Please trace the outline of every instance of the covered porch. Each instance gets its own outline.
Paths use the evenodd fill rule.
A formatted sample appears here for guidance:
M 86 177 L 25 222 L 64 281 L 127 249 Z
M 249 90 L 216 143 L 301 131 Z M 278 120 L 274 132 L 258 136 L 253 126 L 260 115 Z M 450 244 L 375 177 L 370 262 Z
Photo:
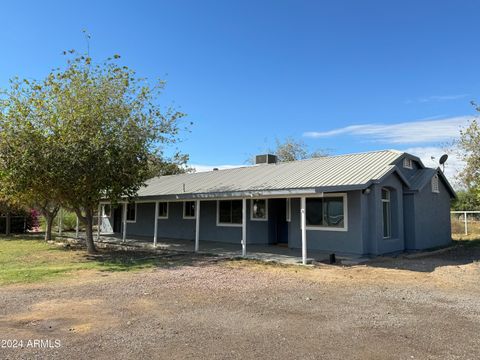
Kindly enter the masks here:
M 100 244 L 120 246 L 136 247 L 144 249 L 157 250 L 164 250 L 180 252 L 196 252 L 202 254 L 210 254 L 227 258 L 238 258 L 242 257 L 248 259 L 276 262 L 283 264 L 303 264 L 301 249 L 292 249 L 284 246 L 252 244 L 248 246 L 248 252 L 244 255 L 241 247 L 235 244 L 221 242 L 202 240 L 200 249 L 195 249 L 195 240 L 158 238 L 156 244 L 154 244 L 151 237 L 143 236 L 130 236 L 124 239 L 122 234 L 102 234 L 96 237 L 96 242 Z M 330 262 L 330 252 L 310 250 L 305 263 L 320 262 Z M 349 257 L 337 257 L 337 260 L 350 261 L 354 261 Z
M 299 258 L 303 265 L 315 260 L 324 260 L 329 254 L 319 251 L 313 251 L 307 255 L 306 197 L 299 196 L 293 197 L 279 195 L 243 198 L 223 198 L 159 200 L 154 201 L 142 200 L 128 203 L 123 201 L 114 209 L 107 203 L 100 203 L 98 210 L 99 225 L 97 236 L 98 241 L 103 240 L 150 244 L 154 248 L 160 247 L 181 249 L 188 251 L 218 253 L 247 257 L 252 254 L 257 258 L 264 257 L 266 253 L 270 256 L 285 256 Z M 299 204 L 297 221 L 298 237 L 301 249 L 289 249 L 289 234 L 291 226 L 291 202 L 294 198 Z M 324 194 L 311 194 L 316 197 Z

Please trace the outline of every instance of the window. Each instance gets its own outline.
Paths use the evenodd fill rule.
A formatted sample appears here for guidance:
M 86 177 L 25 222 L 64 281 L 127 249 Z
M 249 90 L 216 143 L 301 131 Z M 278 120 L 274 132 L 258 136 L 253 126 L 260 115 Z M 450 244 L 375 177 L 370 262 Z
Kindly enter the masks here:
M 168 219 L 168 202 L 159 202 L 158 205 L 158 217 L 162 219 Z
M 437 174 L 433 176 L 431 180 L 431 184 L 432 192 L 435 193 L 439 193 L 439 179 Z
M 127 206 L 127 216 L 126 218 L 127 222 L 136 222 L 136 213 L 137 207 L 136 203 L 128 203 Z
M 105 217 L 111 217 L 111 205 L 109 204 L 105 204 L 103 205 L 102 206 L 102 216 Z
M 383 238 L 390 238 L 391 236 L 391 194 L 389 190 L 384 188 L 382 188 L 381 193 L 382 206 L 383 216 Z
M 230 226 L 242 226 L 242 200 L 222 200 L 217 202 L 217 226 L 221 225 Z
M 306 220 L 307 228 L 309 225 L 312 229 L 319 228 L 346 229 L 345 213 L 346 195 L 339 196 L 333 196 L 314 198 L 306 198 Z
M 403 167 L 409 169 L 413 169 L 413 163 L 412 159 L 406 158 L 404 158 L 403 163 Z
M 195 218 L 195 202 L 193 201 L 186 201 L 185 203 L 184 201 L 183 218 L 186 219 L 190 219 Z
M 253 199 L 251 202 L 251 220 L 266 220 L 268 219 L 267 200 L 265 199 Z
M 288 198 L 286 200 L 286 221 L 289 222 L 291 221 L 291 200 L 292 199 Z

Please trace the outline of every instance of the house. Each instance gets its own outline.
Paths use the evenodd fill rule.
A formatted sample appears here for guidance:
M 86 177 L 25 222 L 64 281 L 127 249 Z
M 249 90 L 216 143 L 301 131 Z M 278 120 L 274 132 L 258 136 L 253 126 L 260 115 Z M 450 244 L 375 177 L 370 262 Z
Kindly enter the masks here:
M 309 249 L 356 255 L 376 255 L 448 245 L 451 241 L 450 202 L 456 194 L 440 169 L 426 168 L 417 156 L 393 150 L 384 150 L 279 163 L 273 155 L 256 156 L 256 165 L 223 170 L 158 177 L 149 180 L 139 192 L 136 200 L 112 210 L 103 203 L 102 232 L 121 233 L 124 239 L 129 236 L 151 236 L 156 245 L 157 238 L 195 240 L 195 250 L 201 248 L 202 240 L 239 244 L 245 254 L 249 244 L 283 244 L 288 247 L 301 249 L 304 262 Z

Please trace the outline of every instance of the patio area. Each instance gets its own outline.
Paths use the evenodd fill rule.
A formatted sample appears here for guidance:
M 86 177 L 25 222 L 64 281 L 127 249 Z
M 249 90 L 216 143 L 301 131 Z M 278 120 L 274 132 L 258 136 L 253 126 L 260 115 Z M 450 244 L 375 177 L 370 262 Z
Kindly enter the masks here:
M 151 237 L 140 237 L 142 236 L 129 237 L 123 242 L 121 235 L 116 235 L 110 234 L 106 235 L 102 234 L 96 242 L 97 244 L 124 246 L 129 247 L 138 247 L 143 249 L 158 250 L 165 250 L 181 252 L 194 252 L 195 240 L 170 239 L 159 238 L 155 248 Z M 302 258 L 301 249 L 292 249 L 284 246 L 272 245 L 263 245 L 247 244 L 247 254 L 244 258 L 265 261 L 277 262 L 284 264 L 302 264 Z M 198 253 L 213 254 L 217 256 L 228 258 L 237 258 L 242 257 L 242 248 L 241 244 L 234 244 L 201 240 Z M 308 250 L 308 263 L 317 262 L 329 262 L 331 252 Z M 351 256 L 336 255 L 337 262 L 344 264 L 357 264 L 368 260 L 369 259 Z

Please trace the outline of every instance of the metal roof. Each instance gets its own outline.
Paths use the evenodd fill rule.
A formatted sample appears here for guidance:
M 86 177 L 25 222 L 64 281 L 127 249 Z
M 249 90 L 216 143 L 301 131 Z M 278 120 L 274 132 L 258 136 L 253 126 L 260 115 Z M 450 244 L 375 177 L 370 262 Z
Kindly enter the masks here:
M 180 199 L 191 198 L 239 196 L 252 195 L 283 194 L 305 192 L 343 191 L 366 188 L 373 182 L 378 181 L 396 170 L 396 166 L 391 165 L 405 153 L 393 150 L 385 150 L 369 152 L 325 157 L 273 164 L 265 164 L 205 172 L 156 177 L 147 181 L 145 186 L 138 191 L 138 198 L 176 198 Z

